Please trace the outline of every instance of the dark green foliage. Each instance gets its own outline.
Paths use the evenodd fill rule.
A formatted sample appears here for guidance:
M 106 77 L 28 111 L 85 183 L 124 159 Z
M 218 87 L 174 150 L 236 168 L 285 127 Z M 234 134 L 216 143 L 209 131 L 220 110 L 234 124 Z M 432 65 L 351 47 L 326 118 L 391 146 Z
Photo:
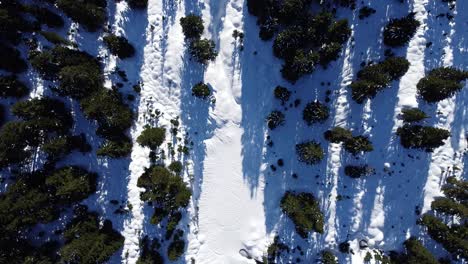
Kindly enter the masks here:
M 267 264 L 271 263 L 275 263 L 275 261 L 279 256 L 280 258 L 281 253 L 285 251 L 289 252 L 289 248 L 283 243 L 280 240 L 279 236 L 276 235 L 272 244 L 269 245 L 266 256 L 263 259 L 263 263 Z
M 140 145 L 148 147 L 153 150 L 159 148 L 157 147 L 161 146 L 165 139 L 166 132 L 165 128 L 160 127 L 156 127 L 152 128 L 147 126 L 138 137 L 137 141 Z
M 400 141 L 403 147 L 408 148 L 415 148 L 424 149 L 427 151 L 431 151 L 434 149 L 443 145 L 445 140 L 450 136 L 450 132 L 444 129 L 436 128 L 427 126 L 413 125 L 406 124 L 402 127 L 398 128 L 397 135 L 400 136 Z
M 185 242 L 183 238 L 184 232 L 181 230 L 177 230 L 173 240 L 169 245 L 168 248 L 168 253 L 167 253 L 169 261 L 175 261 L 181 257 L 184 253 L 185 249 Z
M 9 75 L 5 76 L 0 76 L 0 97 L 11 97 L 20 98 L 27 95 L 29 91 L 27 87 L 24 83 L 17 79 L 17 76 L 13 75 Z
M 422 245 L 420 241 L 413 237 L 412 237 L 404 242 L 405 250 L 406 248 L 406 253 L 400 258 L 398 263 L 413 264 L 418 264 L 422 263 L 427 264 L 437 264 L 439 263 L 435 257 Z
M 344 241 L 339 244 L 339 251 L 342 253 L 347 254 L 351 253 L 351 249 L 349 241 Z
M 97 59 L 96 59 L 86 52 L 75 50 L 65 47 L 57 46 L 52 49 L 37 53 L 30 54 L 30 60 L 31 64 L 45 79 L 50 80 L 54 80 L 58 79 L 58 74 L 62 68 L 69 66 L 80 66 L 88 68 L 87 72 L 93 72 L 102 74 L 101 66 Z
M 409 68 L 409 63 L 404 57 L 388 57 L 382 62 L 372 65 L 366 66 L 357 73 L 358 80 L 352 82 L 350 86 L 352 90 L 352 98 L 358 103 L 363 103 L 366 99 L 375 97 L 378 92 L 388 86 L 391 81 L 398 79 L 406 73 Z
M 168 166 L 169 170 L 170 170 L 176 174 L 176 175 L 180 175 L 183 169 L 183 164 L 179 161 L 174 161 Z
M 208 85 L 201 82 L 199 82 L 192 87 L 192 95 L 202 99 L 207 99 L 211 95 L 211 91 Z
M 468 242 L 467 238 L 468 230 L 467 220 L 468 214 L 468 181 L 457 180 L 455 177 L 448 177 L 447 182 L 442 188 L 442 190 L 446 196 L 437 198 L 432 202 L 431 207 L 437 215 L 442 214 L 441 216 L 449 216 L 442 218 L 447 220 L 455 217 L 459 219 L 458 221 L 449 220 L 447 225 L 445 222 L 433 215 L 425 214 L 419 222 L 419 224 L 424 225 L 427 229 L 429 236 L 441 245 L 457 259 L 461 257 L 463 259 L 468 259 Z
M 171 213 L 169 216 L 166 229 L 166 233 L 165 236 L 166 240 L 170 239 L 170 238 L 174 232 L 178 224 L 182 218 L 182 213 L 178 211 L 177 212 Z
M 319 63 L 324 67 L 326 67 L 329 63 L 338 59 L 342 49 L 342 45 L 338 43 L 334 42 L 332 42 L 323 45 L 318 52 L 319 54 Z
M 95 153 L 99 156 L 106 156 L 112 158 L 120 158 L 128 156 L 130 153 L 133 145 L 130 139 L 126 137 L 122 137 L 122 138 L 114 140 L 105 140 L 105 141 L 99 148 Z
M 294 84 L 298 79 L 307 74 L 311 73 L 315 70 L 316 66 L 320 59 L 318 54 L 312 51 L 306 52 L 302 50 L 296 50 L 295 55 L 290 58 L 286 59 L 286 61 L 281 70 L 282 76 L 284 78 Z
M 57 5 L 64 13 L 75 21 L 81 24 L 88 30 L 93 32 L 97 30 L 102 27 L 106 19 L 106 1 L 102 0 L 85 0 L 81 1 L 69 0 L 58 0 Z
M 0 69 L 14 73 L 19 73 L 24 72 L 27 68 L 28 67 L 25 60 L 22 59 L 21 56 L 20 52 L 15 48 L 9 46 L 4 43 L 0 43 Z
M 391 19 L 385 27 L 383 34 L 383 38 L 384 44 L 389 46 L 394 47 L 402 46 L 408 43 L 415 33 L 417 29 L 420 25 L 420 22 L 414 18 L 415 13 L 411 13 L 405 17 L 397 19 Z
M 203 20 L 202 20 L 201 16 L 193 15 L 195 14 L 191 14 L 187 16 L 180 19 L 180 23 L 184 34 L 187 39 L 200 39 L 201 36 L 204 30 Z
M 73 121 L 70 111 L 63 102 L 57 99 L 53 99 L 48 97 L 44 97 L 40 98 L 34 98 L 27 101 L 22 101 L 15 104 L 11 109 L 13 114 L 26 121 L 35 129 L 40 129 L 51 132 L 56 132 L 64 134 L 71 128 Z
M 440 244 L 449 252 L 456 257 L 468 258 L 468 242 L 466 239 L 466 233 L 468 232 L 468 228 L 465 223 L 465 225 L 458 225 L 454 224 L 450 226 L 447 225 L 435 216 L 426 213 L 418 223 L 425 226 L 430 237 Z
M 305 163 L 309 165 L 316 164 L 320 162 L 323 159 L 324 155 L 323 149 L 321 148 L 320 144 L 313 141 L 310 141 L 299 144 L 296 145 L 296 153 L 298 157 L 298 160 Z
M 8 188 L 8 190 L 0 196 L 0 211 L 2 215 L 0 219 L 0 225 L 2 229 L 2 232 L 17 232 L 26 227 L 32 226 L 38 223 L 46 223 L 58 218 L 59 214 L 59 210 L 53 203 L 44 187 L 43 182 L 43 178 L 40 179 L 42 182 L 38 182 L 41 175 L 28 176 L 24 176 L 18 180 Z
M 447 178 L 447 182 L 442 188 L 443 193 L 448 197 L 453 200 L 461 203 L 465 203 L 468 199 L 468 191 L 467 193 L 468 186 L 468 182 L 466 181 L 457 180 L 455 177 L 452 176 Z
M 144 201 L 151 201 L 155 207 L 155 212 L 152 218 L 152 223 L 156 224 L 163 218 L 171 213 L 176 211 L 181 208 L 185 208 L 188 204 L 191 196 L 190 190 L 183 181 L 182 178 L 173 174 L 167 169 L 161 166 L 154 165 L 149 168 L 142 174 L 138 180 L 137 186 L 146 189 L 141 195 L 141 199 Z
M 313 101 L 315 102 L 311 102 L 306 105 L 303 111 L 303 119 L 306 123 L 309 126 L 315 123 L 323 122 L 328 119 L 329 115 L 329 109 L 326 105 L 322 104 L 318 101 Z
M 344 170 L 345 174 L 346 175 L 352 178 L 359 178 L 364 176 L 368 176 L 375 173 L 375 169 L 367 165 L 360 165 L 356 166 L 352 165 L 347 165 Z
M 260 26 L 259 36 L 262 40 L 266 41 L 269 40 L 273 38 L 275 33 L 277 32 L 279 27 L 278 20 L 279 19 L 272 18 L 268 18 L 270 19 L 266 19 Z
M 344 44 L 348 39 L 351 34 L 351 30 L 346 19 L 341 19 L 343 20 L 338 20 L 333 22 L 327 30 L 327 32 L 324 38 L 325 42 L 325 43 L 329 44 L 331 43 Z
M 22 164 L 26 162 L 32 154 L 32 150 L 26 147 L 31 146 L 37 146 L 39 143 L 39 137 L 27 123 L 23 122 L 9 122 L 4 124 L 0 131 L 0 169 L 14 164 Z
M 377 12 L 376 11 L 376 10 L 370 7 L 366 6 L 365 6 L 359 9 L 359 19 L 363 19 L 368 17 Z
M 30 6 L 24 6 L 25 11 L 33 15 L 40 24 L 44 24 L 52 28 L 59 28 L 63 27 L 64 23 L 62 17 L 54 12 L 53 12 L 46 8 L 41 7 L 34 5 Z
M 217 51 L 215 49 L 215 45 L 214 41 L 206 39 L 196 39 L 198 40 L 193 40 L 190 44 L 189 48 L 189 52 L 199 63 L 206 64 L 210 61 L 214 61 L 217 55 Z
M 277 86 L 274 90 L 274 95 L 276 99 L 280 100 L 282 105 L 287 102 L 290 98 L 291 94 L 291 90 L 290 92 L 286 87 L 281 86 Z
M 331 251 L 327 250 L 323 250 L 321 253 L 321 263 L 324 264 L 338 264 L 337 258 L 336 257 Z
M 162 256 L 159 254 L 158 249 L 160 246 L 158 242 L 153 240 L 154 241 L 149 240 L 148 236 L 145 236 L 140 243 L 141 253 L 136 263 L 139 264 L 164 264 L 164 260 Z
M 52 138 L 47 140 L 43 145 L 41 150 L 47 154 L 48 161 L 57 161 L 64 157 L 71 152 L 76 149 L 82 152 L 88 152 L 91 150 L 91 146 L 87 143 L 85 137 L 79 136 L 70 136 L 61 136 Z
M 336 143 L 340 143 L 351 139 L 352 138 L 352 134 L 350 130 L 340 127 L 335 127 L 330 130 L 327 130 L 324 134 L 325 139 L 331 142 Z
M 468 206 L 466 203 L 468 200 L 465 200 L 465 204 L 461 203 L 459 203 L 449 198 L 443 197 L 437 197 L 431 204 L 431 209 L 439 213 L 442 213 L 448 215 L 454 215 L 459 217 L 466 218 L 468 217 Z
M 84 199 L 96 191 L 96 174 L 87 171 L 81 168 L 72 166 L 50 171 L 40 171 L 30 174 L 20 175 L 15 183 L 9 186 L 6 192 L 0 195 L 0 212 L 2 216 L 0 219 L 0 226 L 3 232 L 18 232 L 26 227 L 30 227 L 38 223 L 47 223 L 58 218 L 60 210 L 62 206 L 68 206 Z
M 301 16 L 306 15 L 306 11 L 311 1 L 307 0 L 286 0 L 284 1 L 283 1 L 278 13 L 279 18 L 285 23 L 289 23 L 293 22 L 296 18 Z
M 354 155 L 356 155 L 361 152 L 369 152 L 373 150 L 373 148 L 372 144 L 368 138 L 364 136 L 356 136 L 349 139 L 344 142 L 344 149 Z
M 148 4 L 148 0 L 127 0 L 129 6 L 134 9 L 142 9 L 147 8 Z
M 88 96 L 92 93 L 100 89 L 103 81 L 99 71 L 95 68 L 90 67 L 86 64 L 80 64 L 82 65 L 71 66 L 67 66 L 61 69 L 58 75 L 60 83 L 57 91 L 60 95 L 69 96 L 75 99 L 82 99 Z
M 128 41 L 125 37 L 121 36 L 117 36 L 113 34 L 109 34 L 104 37 L 103 40 L 106 45 L 112 54 L 117 56 L 121 59 L 123 59 L 131 57 L 135 54 L 135 49 Z
M 38 53 L 34 53 L 30 55 L 32 65 L 46 79 L 60 81 L 58 88 L 56 90 L 59 94 L 68 96 L 78 99 L 84 114 L 88 119 L 94 120 L 98 123 L 97 135 L 104 137 L 105 141 L 98 150 L 97 154 L 101 156 L 107 156 L 116 158 L 125 156 L 130 153 L 132 146 L 130 139 L 125 135 L 126 131 L 131 125 L 133 121 L 133 114 L 129 107 L 123 103 L 123 99 L 117 91 L 105 89 L 102 85 L 103 81 L 102 70 L 99 61 L 87 53 L 60 46 L 56 46 L 51 50 Z M 105 2 L 99 4 L 105 7 Z
M 120 139 L 123 137 L 123 133 L 131 126 L 133 119 L 133 113 L 127 106 L 123 104 L 121 96 L 118 92 L 111 90 L 101 89 L 87 97 L 81 101 L 81 107 L 86 117 L 90 119 L 96 120 L 99 126 L 96 133 L 110 140 Z
M 284 59 L 293 57 L 298 49 L 302 48 L 306 39 L 306 36 L 301 27 L 290 27 L 279 33 L 275 39 L 273 45 L 273 52 L 276 57 Z
M 341 52 L 342 46 L 348 39 L 351 33 L 347 20 L 342 20 L 334 21 L 332 12 L 323 11 L 316 13 L 312 13 L 310 6 L 313 1 L 307 0 L 289 0 L 283 1 L 261 0 L 251 0 L 246 2 L 250 13 L 258 17 L 258 22 L 260 29 L 259 35 L 262 40 L 268 40 L 274 37 L 276 32 L 279 32 L 274 40 L 273 47 L 274 54 L 285 61 L 281 71 L 284 78 L 293 83 L 303 76 L 312 73 L 319 62 L 324 68 L 332 61 L 337 59 Z
M 40 34 L 48 41 L 56 45 L 70 45 L 71 43 L 67 40 L 63 38 L 58 34 L 54 32 L 44 31 L 40 31 Z
M 425 112 L 422 111 L 417 108 L 406 108 L 402 110 L 402 117 L 403 121 L 409 123 L 414 122 L 418 122 L 424 119 L 428 118 L 428 117 Z
M 96 191 L 96 184 L 97 174 L 89 172 L 79 167 L 64 167 L 55 171 L 46 177 L 45 184 L 54 191 L 58 203 L 63 204 L 61 203 L 69 204 L 75 202 L 80 201 L 92 194 Z
M 61 262 L 70 263 L 106 263 L 113 254 L 123 246 L 124 239 L 117 231 L 113 229 L 111 221 L 105 220 L 102 226 L 100 226 L 100 222 L 97 214 L 93 212 L 88 212 L 84 205 L 75 210 L 75 216 L 72 221 L 68 224 L 64 232 L 65 243 L 60 250 Z
M 58 136 L 62 136 L 68 133 L 71 127 L 73 122 L 69 111 L 61 101 L 45 97 L 40 99 L 37 98 L 16 103 L 12 108 L 12 113 L 24 120 L 17 122 L 10 122 L 4 125 L 0 131 L 0 167 L 4 167 L 17 164 L 22 164 L 28 161 L 35 148 L 44 144 Z
M 280 126 L 284 125 L 285 121 L 285 116 L 281 111 L 277 111 L 275 110 L 270 113 L 267 118 L 267 124 L 269 128 L 269 129 L 273 130 L 279 126 Z
M 323 233 L 324 220 L 324 216 L 320 210 L 318 202 L 315 198 L 311 193 L 295 193 L 287 191 L 281 200 L 280 206 L 283 211 L 293 222 L 295 226 L 297 233 L 302 237 L 306 239 L 308 232 L 314 231 L 319 233 Z
M 443 100 L 452 96 L 463 87 L 461 82 L 468 78 L 468 71 L 459 70 L 455 68 L 449 67 L 442 67 L 431 70 L 428 75 L 420 80 L 417 85 L 418 94 L 426 101 L 430 103 L 434 103 Z
M 441 188 L 446 197 L 438 197 L 432 202 L 431 207 L 434 211 L 448 215 L 455 215 L 464 219 L 468 217 L 468 181 L 461 181 L 452 176 L 452 177 L 447 178 L 447 183 Z

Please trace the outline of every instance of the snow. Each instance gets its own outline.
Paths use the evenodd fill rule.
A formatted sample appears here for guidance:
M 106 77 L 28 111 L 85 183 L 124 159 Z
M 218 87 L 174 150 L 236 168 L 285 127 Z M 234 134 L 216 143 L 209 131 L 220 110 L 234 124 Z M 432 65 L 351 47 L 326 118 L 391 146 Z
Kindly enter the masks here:
M 260 260 L 275 235 L 291 247 L 300 246 L 304 249 L 303 263 L 313 263 L 322 249 L 336 251 L 341 263 L 361 263 L 366 253 L 374 249 L 390 250 L 401 249 L 403 241 L 412 235 L 425 236 L 428 246 L 434 245 L 415 223 L 419 216 L 415 211 L 427 212 L 434 198 L 442 194 L 440 190 L 447 176 L 466 177 L 466 160 L 468 117 L 466 111 L 468 96 L 467 87 L 456 95 L 432 106 L 417 98 L 416 83 L 432 68 L 452 65 L 468 70 L 468 1 L 458 0 L 453 12 L 441 1 L 413 0 L 407 5 L 392 0 L 367 3 L 378 12 L 365 20 L 356 19 L 357 11 L 339 10 L 338 16 L 348 18 L 353 30 L 353 37 L 345 44 L 341 57 L 326 70 L 321 69 L 292 85 L 283 80 L 279 71 L 282 62 L 273 56 L 270 42 L 259 41 L 256 20 L 247 12 L 244 0 L 199 0 L 171 1 L 149 0 L 148 10 L 140 11 L 130 10 L 125 1 L 109 2 L 108 11 L 112 32 L 127 37 L 138 51 L 134 58 L 121 60 L 109 54 L 98 33 L 87 33 L 73 22 L 70 27 L 79 31 L 68 38 L 77 42 L 80 48 L 104 58 L 107 89 L 118 81 L 110 74 L 116 67 L 125 70 L 131 83 L 143 82 L 141 93 L 131 106 L 137 115 L 130 134 L 134 144 L 130 158 L 117 160 L 100 159 L 93 155 L 73 155 L 69 160 L 101 174 L 98 193 L 86 200 L 86 204 L 112 221 L 125 238 L 124 248 L 109 263 L 136 263 L 140 252 L 139 241 L 144 235 L 157 236 L 159 231 L 148 222 L 152 210 L 140 200 L 141 189 L 136 186 L 138 178 L 150 164 L 149 149 L 139 146 L 135 141 L 145 125 L 170 127 L 170 120 L 180 116 L 182 134 L 194 143 L 189 156 L 177 155 L 186 165 L 184 179 L 193 191 L 192 201 L 180 226 L 186 233 L 187 249 L 179 263 L 255 263 L 255 259 Z M 390 18 L 403 16 L 412 10 L 421 25 L 407 47 L 395 49 L 396 55 L 406 57 L 411 64 L 407 74 L 361 106 L 351 100 L 348 85 L 354 79 L 362 61 L 380 61 L 386 48 L 381 42 L 381 29 Z M 451 130 L 452 134 L 443 146 L 429 154 L 422 151 L 402 149 L 395 132 L 402 124 L 399 115 L 404 107 L 419 107 L 431 116 L 426 124 Z M 311 192 L 317 197 L 325 216 L 324 235 L 313 233 L 306 241 L 295 233 L 293 223 L 280 211 L 279 201 L 286 190 Z M 219 51 L 217 59 L 204 68 L 190 58 L 179 22 L 180 18 L 192 12 L 203 15 L 205 27 L 204 37 L 213 39 Z M 374 145 L 374 151 L 356 158 L 345 152 L 340 144 L 328 143 L 323 138 L 323 132 L 335 126 L 349 127 L 354 133 L 368 135 Z M 305 104 L 313 100 L 324 101 L 326 89 L 332 89 L 330 121 L 307 127 L 302 120 L 302 110 Z M 297 162 L 294 145 L 307 140 L 317 140 L 327 153 L 324 161 L 314 167 Z M 71 103 L 77 119 L 74 133 L 85 132 L 95 149 L 102 142 L 95 134 L 95 126 L 83 117 L 76 103 Z M 343 174 L 344 165 L 367 163 L 376 169 L 376 174 L 363 179 L 351 179 Z M 301 99 L 299 107 L 281 106 L 273 97 L 273 90 L 278 84 L 293 90 L 292 100 Z M 191 95 L 190 88 L 202 80 L 212 88 L 216 102 L 204 102 Z M 269 132 L 265 124 L 265 117 L 275 108 L 286 113 L 286 125 Z M 132 205 L 131 213 L 124 216 L 113 214 L 114 207 L 107 202 L 112 199 L 125 200 Z M 31 97 L 47 94 L 46 84 L 33 74 L 25 76 L 35 87 Z M 337 252 L 337 244 L 350 240 L 354 255 L 345 255 Z M 240 43 L 231 36 L 234 28 L 245 33 L 244 50 L 240 52 Z M 274 172 L 268 167 L 282 158 L 285 166 Z M 438 13 L 452 12 L 455 19 L 437 18 Z M 157 109 L 164 113 L 157 121 L 149 116 Z M 358 249 L 361 238 L 367 241 L 369 249 Z M 292 263 L 299 254 L 283 259 L 281 263 Z M 121 92 L 131 94 L 131 85 L 126 85 Z M 271 137 L 274 147 L 267 147 L 267 136 Z M 176 140 L 167 132 L 167 143 Z M 295 172 L 299 179 L 291 177 Z

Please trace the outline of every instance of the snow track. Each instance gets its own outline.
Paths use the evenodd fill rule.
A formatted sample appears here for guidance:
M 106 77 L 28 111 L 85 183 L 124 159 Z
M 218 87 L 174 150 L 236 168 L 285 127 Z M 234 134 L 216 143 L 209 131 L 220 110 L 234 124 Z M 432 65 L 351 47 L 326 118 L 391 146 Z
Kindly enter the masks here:
M 193 259 L 198 263 L 255 263 L 239 253 L 242 248 L 252 257 L 261 257 L 266 247 L 264 222 L 262 186 L 253 195 L 249 186 L 244 179 L 241 136 L 244 132 L 240 125 L 242 115 L 240 103 L 241 93 L 241 78 L 236 59 L 239 48 L 232 36 L 233 29 L 242 30 L 242 11 L 243 1 L 233 0 L 225 2 L 225 17 L 219 16 L 223 10 L 216 10 L 209 27 L 222 29 L 212 38 L 219 39 L 219 54 L 215 62 L 209 64 L 205 74 L 205 82 L 213 87 L 216 99 L 216 104 L 209 114 L 216 124 L 212 137 L 206 140 L 206 156 L 203 169 L 203 182 L 201 186 L 201 194 L 199 202 L 198 233 L 194 240 L 190 241 L 187 259 Z M 216 7 L 223 8 L 223 1 L 218 2 L 213 0 L 209 3 L 210 8 Z
M 169 120 L 178 116 L 179 112 L 180 92 L 177 83 L 177 67 L 181 62 L 180 56 L 174 56 L 171 52 L 177 51 L 176 55 L 181 53 L 180 32 L 173 33 L 169 26 L 168 22 L 163 20 L 164 17 L 169 18 L 175 14 L 165 14 L 162 1 L 149 1 L 147 14 L 141 13 L 135 14 L 135 16 L 147 16 L 146 43 L 135 43 L 144 48 L 143 53 L 143 62 L 139 75 L 142 83 L 141 92 L 138 102 L 137 111 L 137 121 L 132 129 L 131 134 L 134 143 L 129 168 L 130 172 L 128 186 L 128 202 L 132 205 L 131 216 L 125 221 L 123 234 L 125 238 L 124 248 L 122 252 L 122 258 L 128 263 L 135 263 L 139 256 L 139 241 L 146 229 L 145 225 L 150 225 L 143 209 L 143 203 L 140 199 L 141 189 L 137 187 L 137 180 L 146 168 L 150 166 L 149 149 L 142 147 L 135 141 L 142 131 L 145 125 L 169 127 Z M 163 113 L 161 118 L 155 119 L 150 116 L 158 109 Z M 128 27 L 145 26 L 140 19 L 137 25 L 128 25 Z M 167 43 L 173 43 L 173 46 L 167 47 Z M 176 78 L 173 82 L 171 78 Z

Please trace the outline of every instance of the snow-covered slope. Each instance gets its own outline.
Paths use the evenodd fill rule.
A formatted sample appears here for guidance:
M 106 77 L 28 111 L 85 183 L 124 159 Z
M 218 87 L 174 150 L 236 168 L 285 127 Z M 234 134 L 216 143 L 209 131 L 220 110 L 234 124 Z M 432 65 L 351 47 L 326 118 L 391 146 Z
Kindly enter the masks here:
M 140 252 L 139 241 L 145 234 L 154 237 L 161 234 L 148 222 L 152 210 L 140 200 L 140 189 L 136 186 L 138 178 L 150 164 L 149 150 L 134 142 L 146 124 L 170 127 L 170 120 L 179 117 L 182 135 L 194 143 L 189 156 L 180 156 L 187 168 L 183 177 L 193 190 L 193 198 L 187 213 L 179 227 L 186 231 L 187 249 L 179 263 L 223 264 L 253 263 L 261 258 L 275 234 L 291 247 L 301 246 L 281 263 L 291 263 L 299 256 L 303 263 L 315 263 L 318 253 L 325 248 L 336 251 L 339 243 L 349 239 L 355 255 L 338 254 L 341 263 L 362 263 L 367 250 L 359 250 L 359 241 L 365 239 L 371 248 L 386 250 L 401 249 L 403 241 L 411 235 L 425 236 L 416 223 L 419 213 L 427 211 L 448 175 L 466 176 L 466 160 L 468 117 L 466 112 L 468 101 L 467 87 L 455 96 L 432 106 L 416 99 L 416 83 L 432 68 L 451 65 L 468 70 L 468 1 L 458 0 L 453 11 L 439 0 L 410 0 L 403 3 L 394 0 L 364 1 L 368 5 L 376 9 L 377 13 L 364 20 L 357 19 L 357 10 L 338 10 L 338 16 L 348 18 L 353 30 L 352 38 L 346 44 L 340 58 L 326 69 L 320 69 L 292 85 L 283 80 L 279 71 L 282 62 L 273 56 L 270 42 L 260 41 L 255 18 L 247 12 L 244 0 L 149 0 L 149 9 L 140 11 L 130 10 L 125 1 L 109 1 L 108 11 L 112 30 L 127 37 L 138 50 L 135 58 L 123 61 L 109 55 L 97 34 L 80 32 L 74 38 L 81 48 L 95 55 L 105 56 L 106 88 L 116 82 L 109 74 L 116 66 L 126 71 L 131 83 L 143 83 L 141 93 L 132 106 L 137 116 L 131 134 L 134 145 L 130 158 L 114 161 L 100 160 L 96 156 L 71 158 L 77 163 L 84 164 L 101 175 L 98 194 L 87 200 L 88 205 L 114 221 L 114 227 L 123 233 L 125 240 L 124 249 L 111 259 L 110 263 L 136 263 Z M 394 50 L 397 55 L 406 57 L 411 63 L 409 70 L 399 81 L 362 106 L 352 101 L 347 87 L 364 61 L 377 61 L 383 58 L 385 48 L 381 41 L 381 29 L 390 18 L 402 16 L 413 11 L 422 25 L 406 47 Z M 452 135 L 445 145 L 431 153 L 402 149 L 394 132 L 402 123 L 399 117 L 402 107 L 419 107 L 431 115 L 428 123 L 451 130 Z M 279 201 L 286 190 L 312 192 L 318 199 L 325 216 L 324 235 L 312 234 L 306 241 L 297 235 L 289 218 L 280 212 Z M 204 67 L 190 59 L 178 19 L 190 13 L 202 14 L 205 26 L 204 37 L 214 39 L 219 53 L 215 61 Z M 334 126 L 341 126 L 369 136 L 374 145 L 374 151 L 358 159 L 343 151 L 341 145 L 325 142 L 322 132 Z M 304 104 L 317 99 L 324 102 L 326 90 L 331 90 L 331 118 L 325 123 L 309 127 L 301 120 Z M 326 151 L 326 160 L 315 166 L 307 166 L 297 161 L 294 145 L 312 139 L 318 141 Z M 345 165 L 366 163 L 374 167 L 377 173 L 365 179 L 351 179 L 342 172 Z M 291 100 L 300 99 L 302 103 L 297 107 L 280 105 L 273 97 L 273 90 L 279 84 L 294 90 Z M 264 119 L 273 109 L 283 109 L 287 117 L 285 126 L 269 132 Z M 212 88 L 216 102 L 204 102 L 191 95 L 191 87 L 202 80 Z M 132 212 L 125 216 L 112 214 L 115 208 L 107 202 L 112 199 L 128 200 Z M 79 105 L 73 105 L 78 119 L 76 131 L 95 135 L 93 126 L 79 114 Z M 232 35 L 234 28 L 245 33 L 243 51 Z M 284 159 L 284 166 L 274 171 L 269 168 L 280 159 Z M 436 15 L 448 12 L 454 15 L 453 21 Z M 157 121 L 150 115 L 159 109 L 163 114 Z M 33 97 L 44 93 L 39 81 Z M 267 146 L 268 135 L 274 143 L 272 148 Z M 174 142 L 168 131 L 167 142 Z M 434 244 L 427 238 L 429 246 Z

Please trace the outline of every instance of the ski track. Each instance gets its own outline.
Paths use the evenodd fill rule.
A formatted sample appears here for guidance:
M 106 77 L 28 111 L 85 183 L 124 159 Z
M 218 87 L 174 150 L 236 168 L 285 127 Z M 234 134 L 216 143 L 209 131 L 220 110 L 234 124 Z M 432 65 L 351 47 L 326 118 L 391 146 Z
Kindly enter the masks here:
M 199 202 L 198 233 L 194 240 L 189 241 L 190 252 L 185 259 L 193 259 L 198 263 L 254 263 L 254 261 L 246 258 L 239 254 L 239 250 L 245 249 L 250 256 L 260 258 L 266 247 L 263 208 L 263 198 L 260 186 L 256 194 L 252 194 L 250 188 L 243 178 L 241 147 L 241 137 L 244 130 L 240 127 L 241 109 L 239 102 L 241 94 L 240 71 L 236 70 L 232 58 L 236 48 L 232 34 L 234 29 L 242 30 L 242 11 L 243 1 L 233 0 L 227 2 L 225 16 L 219 18 L 210 16 L 209 7 L 202 11 L 205 21 L 212 21 L 208 27 L 221 28 L 218 37 L 220 42 L 219 53 L 215 62 L 209 64 L 205 74 L 205 82 L 210 84 L 214 90 L 216 98 L 216 104 L 209 114 L 216 124 L 213 136 L 205 141 L 206 147 L 206 155 L 203 172 L 203 180 Z
M 424 201 L 422 211 L 423 213 L 429 211 L 431 207 L 431 204 L 435 197 L 442 196 L 441 187 L 445 182 L 446 178 L 449 176 L 462 174 L 463 162 L 463 151 L 466 147 L 466 141 L 465 136 L 461 133 L 460 138 L 456 138 L 458 147 L 452 145 L 453 140 L 450 138 L 446 140 L 445 144 L 434 151 L 431 156 L 431 161 L 428 173 L 428 178 L 424 188 Z M 454 123 L 455 103 L 457 95 L 455 95 L 438 103 L 436 112 L 437 116 L 437 121 L 436 126 L 450 131 Z M 446 44 L 443 49 L 442 66 L 447 67 L 453 66 L 453 60 L 454 58 L 452 44 L 452 39 L 455 33 L 455 21 L 449 21 L 449 32 L 445 40 Z M 457 16 L 457 11 L 455 8 L 453 16 Z M 455 168 L 461 168 L 456 172 Z
M 144 171 L 150 165 L 149 156 L 149 149 L 143 147 L 136 143 L 136 139 L 143 130 L 145 125 L 156 126 L 156 121 L 151 119 L 150 113 L 157 109 L 161 110 L 165 114 L 158 120 L 157 125 L 161 126 L 168 125 L 171 116 L 174 110 L 178 108 L 178 96 L 171 91 L 171 87 L 164 85 L 162 68 L 164 64 L 163 43 L 166 34 L 163 24 L 163 9 L 162 2 L 158 0 L 153 1 L 149 1 L 147 14 L 149 26 L 146 29 L 146 42 L 144 46 L 143 64 L 140 75 L 141 81 L 143 83 L 139 100 L 137 120 L 131 132 L 131 136 L 134 144 L 131 155 L 131 161 L 129 167 L 130 172 L 128 186 L 128 201 L 132 206 L 131 217 L 124 222 L 124 229 L 122 234 L 125 238 L 124 247 L 122 253 L 122 259 L 125 259 L 127 263 L 136 263 L 139 256 L 139 241 L 141 237 L 144 226 L 145 215 L 143 211 L 143 203 L 140 199 L 141 188 L 136 187 L 138 179 Z

